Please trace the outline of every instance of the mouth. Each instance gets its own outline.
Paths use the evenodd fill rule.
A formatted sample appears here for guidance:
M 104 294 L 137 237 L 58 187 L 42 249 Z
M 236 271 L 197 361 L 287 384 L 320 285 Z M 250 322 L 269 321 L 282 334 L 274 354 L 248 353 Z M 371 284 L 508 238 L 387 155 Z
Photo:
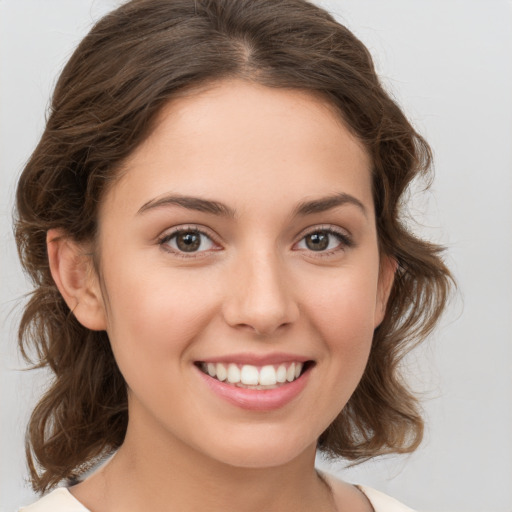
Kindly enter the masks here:
M 198 368 L 205 374 L 214 379 L 225 384 L 240 388 L 259 390 L 274 389 L 293 382 L 300 378 L 309 368 L 314 365 L 314 361 L 294 361 L 284 362 L 279 364 L 258 366 L 249 364 L 242 364 L 223 362 L 212 362 L 200 361 L 195 363 Z

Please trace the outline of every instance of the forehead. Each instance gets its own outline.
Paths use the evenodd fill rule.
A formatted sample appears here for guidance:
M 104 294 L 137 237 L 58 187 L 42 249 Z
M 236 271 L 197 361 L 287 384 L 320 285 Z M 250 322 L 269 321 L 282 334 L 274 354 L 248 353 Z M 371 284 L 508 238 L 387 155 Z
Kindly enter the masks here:
M 272 88 L 239 80 L 225 80 L 188 93 L 172 100 L 160 111 L 150 136 L 126 159 L 120 179 L 108 195 L 117 196 L 124 195 L 124 203 L 142 204 L 147 200 L 167 192 L 215 197 L 219 195 L 234 206 L 252 203 L 263 205 L 267 198 L 271 203 L 287 197 L 330 195 L 336 192 L 355 194 L 362 202 L 371 203 L 370 160 L 363 146 L 351 133 L 334 107 L 318 95 L 300 90 Z

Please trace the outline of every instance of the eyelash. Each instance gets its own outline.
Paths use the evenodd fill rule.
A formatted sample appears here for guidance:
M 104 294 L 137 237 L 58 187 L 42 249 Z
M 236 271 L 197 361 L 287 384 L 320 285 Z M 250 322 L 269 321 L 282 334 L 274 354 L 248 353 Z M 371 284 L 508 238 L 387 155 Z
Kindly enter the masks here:
M 158 239 L 158 244 L 166 251 L 171 253 L 176 256 L 189 259 L 190 258 L 194 258 L 203 257 L 210 250 L 188 252 L 177 250 L 169 246 L 168 243 L 173 239 L 181 234 L 190 233 L 198 234 L 205 237 L 210 240 L 212 244 L 217 246 L 220 245 L 216 242 L 214 237 L 208 232 L 197 226 L 192 225 L 190 226 L 180 227 L 175 229 L 171 232 L 165 234 Z M 212 249 L 215 251 L 220 249 Z
M 328 257 L 355 246 L 354 242 L 351 236 L 347 233 L 345 231 L 339 230 L 332 226 L 314 226 L 314 229 L 309 228 L 304 232 L 302 233 L 299 241 L 296 245 L 304 241 L 307 237 L 315 234 L 322 233 L 335 237 L 340 242 L 334 249 L 323 251 L 305 250 L 309 253 L 314 255 L 314 257 Z
M 315 257 L 327 257 L 354 246 L 354 243 L 350 235 L 345 232 L 338 230 L 331 226 L 316 226 L 312 229 L 309 229 L 301 234 L 299 241 L 293 245 L 296 246 L 309 236 L 319 233 L 323 233 L 336 238 L 339 242 L 339 246 L 327 251 L 317 251 L 304 249 L 305 251 L 315 255 Z M 166 251 L 183 258 L 193 258 L 202 257 L 212 250 L 194 251 L 189 253 L 175 249 L 169 246 L 169 242 L 179 235 L 186 233 L 193 233 L 198 234 L 207 238 L 215 245 L 219 245 L 210 233 L 197 226 L 190 226 L 180 227 L 175 229 L 171 232 L 164 235 L 158 239 L 158 244 Z M 219 249 L 212 249 L 215 251 L 221 250 Z

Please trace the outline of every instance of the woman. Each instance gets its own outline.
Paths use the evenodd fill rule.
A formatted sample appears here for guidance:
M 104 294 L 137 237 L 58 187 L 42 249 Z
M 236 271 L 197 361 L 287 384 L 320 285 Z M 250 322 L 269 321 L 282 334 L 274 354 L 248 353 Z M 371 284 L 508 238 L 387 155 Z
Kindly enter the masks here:
M 439 256 L 440 249 L 410 234 L 400 220 L 402 194 L 415 176 L 428 171 L 431 151 L 380 85 L 367 50 L 352 34 L 321 9 L 301 0 L 134 0 L 102 19 L 74 52 L 56 87 L 47 127 L 20 180 L 17 195 L 17 238 L 23 264 L 35 281 L 35 291 L 20 324 L 20 344 L 25 355 L 34 344 L 41 365 L 53 369 L 55 380 L 32 414 L 27 445 L 33 488 L 43 493 L 65 480 L 76 485 L 54 491 L 28 510 L 235 510 L 406 510 L 402 505 L 370 489 L 348 485 L 314 470 L 315 449 L 357 462 L 380 454 L 413 452 L 421 440 L 423 426 L 416 400 L 401 379 L 396 366 L 407 349 L 431 332 L 444 307 L 451 277 Z M 102 458 L 114 454 L 110 461 L 85 479 L 80 478 Z

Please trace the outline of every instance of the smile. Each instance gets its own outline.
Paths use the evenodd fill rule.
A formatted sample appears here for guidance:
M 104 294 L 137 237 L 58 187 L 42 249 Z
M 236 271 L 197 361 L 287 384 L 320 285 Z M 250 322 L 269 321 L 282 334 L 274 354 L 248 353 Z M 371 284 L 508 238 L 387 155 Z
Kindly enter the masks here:
M 223 359 L 196 361 L 195 366 L 200 379 L 214 395 L 238 408 L 256 412 L 269 412 L 280 408 L 299 398 L 310 379 L 313 367 L 317 365 L 315 361 L 299 357 L 285 358 L 281 355 L 275 354 L 264 357 L 256 357 L 249 355 L 242 358 L 240 354 Z M 250 360 L 254 364 L 247 364 Z
M 291 383 L 300 377 L 304 367 L 304 362 L 292 362 L 282 363 L 278 365 L 270 365 L 258 366 L 247 364 L 200 362 L 198 366 L 202 372 L 219 381 L 238 387 L 254 389 L 274 389 L 286 383 Z

